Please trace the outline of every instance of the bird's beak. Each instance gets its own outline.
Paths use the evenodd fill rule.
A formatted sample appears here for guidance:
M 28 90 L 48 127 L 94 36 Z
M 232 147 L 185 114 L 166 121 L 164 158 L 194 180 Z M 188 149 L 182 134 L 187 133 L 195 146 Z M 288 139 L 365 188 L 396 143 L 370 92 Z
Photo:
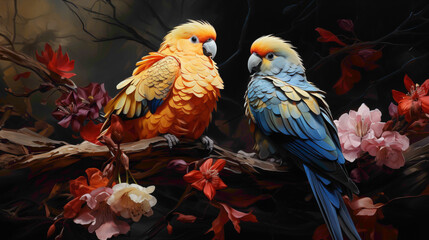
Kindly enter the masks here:
M 256 53 L 254 53 L 249 57 L 248 62 L 248 69 L 251 74 L 256 73 L 254 72 L 259 72 L 260 70 L 261 65 L 262 61 L 261 57 Z
M 203 51 L 204 55 L 205 55 L 212 58 L 212 60 L 215 56 L 217 52 L 217 46 L 214 40 L 212 39 L 208 39 L 203 45 Z

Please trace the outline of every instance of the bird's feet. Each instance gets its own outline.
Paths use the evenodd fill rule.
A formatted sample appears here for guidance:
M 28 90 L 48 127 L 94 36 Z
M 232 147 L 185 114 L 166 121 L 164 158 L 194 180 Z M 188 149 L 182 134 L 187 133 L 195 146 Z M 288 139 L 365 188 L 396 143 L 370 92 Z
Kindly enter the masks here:
M 201 142 L 204 144 L 207 150 L 212 151 L 214 146 L 214 141 L 212 139 L 205 135 L 204 135 L 200 137 Z
M 178 144 L 179 143 L 179 139 L 174 135 L 170 134 L 165 134 L 161 136 L 164 137 L 167 141 L 169 148 L 172 149 L 173 147 L 174 146 Z

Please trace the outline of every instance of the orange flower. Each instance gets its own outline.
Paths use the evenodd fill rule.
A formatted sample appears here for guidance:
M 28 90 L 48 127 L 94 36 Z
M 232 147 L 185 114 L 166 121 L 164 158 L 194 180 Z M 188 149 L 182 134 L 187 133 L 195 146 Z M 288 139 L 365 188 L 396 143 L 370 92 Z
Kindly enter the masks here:
M 69 202 L 64 206 L 64 218 L 74 218 L 79 212 L 81 208 L 85 201 L 81 200 L 80 201 L 80 197 L 85 194 L 89 193 L 96 189 L 100 187 L 105 187 L 108 183 L 108 179 L 102 176 L 102 172 L 95 168 L 88 168 L 85 172 L 87 173 L 88 179 L 83 176 L 81 176 L 76 179 L 70 181 L 70 192 L 75 198 Z
M 420 86 L 416 84 L 405 74 L 404 80 L 404 84 L 409 93 L 406 94 L 392 89 L 392 94 L 394 99 L 398 104 L 398 111 L 399 115 L 405 115 L 406 120 L 410 123 L 421 118 L 425 113 L 429 115 L 429 98 L 428 94 L 429 86 L 429 78 Z
M 238 211 L 238 210 L 232 208 L 228 205 L 223 203 L 219 203 L 219 207 L 220 211 L 218 216 L 212 223 L 212 228 L 209 229 L 208 232 L 212 231 L 216 234 L 215 235 L 213 239 L 224 239 L 224 225 L 230 220 L 233 224 L 235 229 L 239 234 L 241 230 L 240 224 L 240 221 L 254 222 L 258 222 L 256 216 L 252 214 L 252 212 L 247 213 Z
M 218 159 L 212 166 L 213 160 L 214 159 L 210 158 L 203 163 L 200 167 L 200 170 L 193 170 L 184 176 L 184 180 L 189 183 L 191 183 L 192 187 L 204 192 L 205 195 L 211 200 L 212 200 L 216 193 L 216 190 L 226 188 L 227 186 L 218 175 L 220 171 L 224 168 L 226 161 L 222 159 Z

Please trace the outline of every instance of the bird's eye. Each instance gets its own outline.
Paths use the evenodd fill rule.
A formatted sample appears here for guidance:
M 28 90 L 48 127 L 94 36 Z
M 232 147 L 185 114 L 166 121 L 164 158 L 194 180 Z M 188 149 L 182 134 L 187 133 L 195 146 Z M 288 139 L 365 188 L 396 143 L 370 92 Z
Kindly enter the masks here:
M 198 43 L 199 41 L 199 40 L 196 36 L 192 36 L 190 39 L 191 42 L 194 43 Z
M 266 56 L 267 59 L 271 61 L 272 60 L 274 59 L 274 54 L 272 53 L 268 53 Z

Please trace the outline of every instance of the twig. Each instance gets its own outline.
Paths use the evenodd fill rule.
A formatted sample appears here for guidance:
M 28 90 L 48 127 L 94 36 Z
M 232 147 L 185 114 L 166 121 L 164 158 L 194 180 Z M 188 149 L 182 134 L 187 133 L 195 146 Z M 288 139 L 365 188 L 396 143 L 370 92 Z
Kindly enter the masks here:
M 18 12 L 17 0 L 14 0 L 14 9 L 13 24 L 13 28 L 12 43 L 16 42 L 15 41 L 16 35 L 16 19 Z
M 157 46 L 146 39 L 142 36 L 133 28 L 123 23 L 117 18 L 115 5 L 110 1 L 106 1 L 113 11 L 112 16 L 102 13 L 83 7 L 79 6 L 72 2 L 68 0 L 62 0 L 69 9 L 78 19 L 81 24 L 83 31 L 94 39 L 92 41 L 99 42 L 117 40 L 123 39 L 124 40 L 128 40 L 137 42 L 147 47 L 152 50 L 156 50 Z M 96 17 L 92 17 L 92 19 L 103 22 L 110 25 L 114 25 L 132 35 L 130 36 L 122 35 L 111 37 L 97 37 L 86 28 L 86 25 L 82 18 L 77 11 L 81 9 L 89 13 L 101 16 L 107 18 L 107 20 Z M 76 9 L 75 11 L 72 6 Z
M 19 94 L 15 93 L 9 89 L 5 89 L 5 92 L 15 97 L 29 97 L 33 94 L 40 91 L 40 88 L 37 88 L 30 91 L 30 92 Z
M 10 38 L 5 35 L 6 34 L 0 33 L 0 37 L 1 36 L 7 41 L 10 46 L 11 46 L 12 50 L 15 50 L 13 42 L 10 40 Z

